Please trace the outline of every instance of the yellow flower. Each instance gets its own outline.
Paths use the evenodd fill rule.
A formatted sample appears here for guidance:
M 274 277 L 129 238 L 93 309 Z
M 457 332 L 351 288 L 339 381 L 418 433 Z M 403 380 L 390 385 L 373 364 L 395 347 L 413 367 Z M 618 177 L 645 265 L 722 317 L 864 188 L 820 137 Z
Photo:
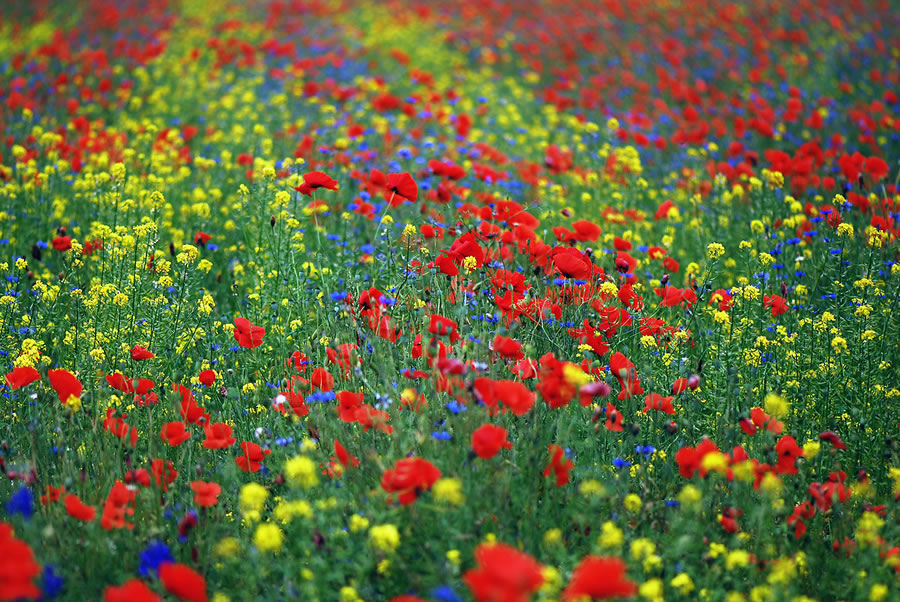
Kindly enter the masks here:
M 788 415 L 790 408 L 790 404 L 786 399 L 775 393 L 769 393 L 764 400 L 765 411 L 774 418 L 783 418 Z
M 702 492 L 697 487 L 692 484 L 686 484 L 679 493 L 677 498 L 678 502 L 684 506 L 695 506 L 702 500 Z
M 869 597 L 870 602 L 880 602 L 886 599 L 889 593 L 889 590 L 887 586 L 883 584 L 876 584 L 871 587 Z
M 446 552 L 446 557 L 449 562 L 456 567 L 459 567 L 461 560 L 461 555 L 459 550 L 455 549 L 451 549 Z
M 728 552 L 726 557 L 725 564 L 727 570 L 731 570 L 744 567 L 748 565 L 750 560 L 750 555 L 746 550 L 739 549 Z
M 810 460 L 820 453 L 821 445 L 818 441 L 812 440 L 808 440 L 803 446 L 803 456 L 809 460 Z
M 639 585 L 639 593 L 643 598 L 652 602 L 661 602 L 664 600 L 663 591 L 663 582 L 659 579 L 653 579 Z
M 351 586 L 343 586 L 340 590 L 340 602 L 363 602 L 362 598 L 358 594 L 355 589 Z
M 465 503 L 465 498 L 462 492 L 462 484 L 458 479 L 452 478 L 440 478 L 434 485 L 432 489 L 432 494 L 436 502 L 452 505 L 460 506 Z
M 646 538 L 640 538 L 633 541 L 630 548 L 630 553 L 633 560 L 637 561 L 641 561 L 655 553 L 656 545 L 650 540 Z
M 605 486 L 599 481 L 591 479 L 580 482 L 579 486 L 579 493 L 586 497 L 595 497 L 599 498 L 605 496 L 607 492 Z
M 275 508 L 273 512 L 274 517 L 280 522 L 284 524 L 290 523 L 294 518 L 298 516 L 309 519 L 313 517 L 313 513 L 311 505 L 306 500 L 295 500 L 293 501 L 281 501 Z
M 632 493 L 627 495 L 624 501 L 624 505 L 626 509 L 631 512 L 639 512 L 642 507 L 642 502 L 641 498 L 637 495 Z
M 248 483 L 241 488 L 239 500 L 240 511 L 243 515 L 251 520 L 258 520 L 261 512 L 269 495 L 268 489 L 257 483 Z
M 233 537 L 226 537 L 217 542 L 214 548 L 214 552 L 217 556 L 226 557 L 232 557 L 236 555 L 240 552 L 240 541 Z
M 311 459 L 306 456 L 301 455 L 290 459 L 284 464 L 284 471 L 286 479 L 292 486 L 300 486 L 305 489 L 311 488 L 317 485 L 319 481 L 316 465 Z
M 349 530 L 353 533 L 366 530 L 369 528 L 370 523 L 368 519 L 358 514 L 353 514 L 350 519 Z
M 670 585 L 674 588 L 678 589 L 679 592 L 683 597 L 688 595 L 696 588 L 690 576 L 686 573 L 680 573 L 670 581 Z
M 604 548 L 619 548 L 624 542 L 624 532 L 611 521 L 605 521 L 601 528 L 601 534 L 597 542 Z
M 725 251 L 724 247 L 721 243 L 716 242 L 710 243 L 707 247 L 707 257 L 710 259 L 716 259 L 724 255 Z
M 390 554 L 394 552 L 400 545 L 400 537 L 397 528 L 391 524 L 373 526 L 369 531 L 370 541 L 375 548 L 385 553 Z
M 550 546 L 555 545 L 553 544 L 561 543 L 562 539 L 562 533 L 561 529 L 557 528 L 551 528 L 545 532 L 543 537 L 545 545 Z
M 462 265 L 464 269 L 468 272 L 474 271 L 477 267 L 477 263 L 478 263 L 476 258 L 472 256 L 466 256 L 463 260 Z
M 270 523 L 262 523 L 256 528 L 253 539 L 255 545 L 261 551 L 268 551 L 277 552 L 281 550 L 284 539 L 284 535 L 281 529 L 277 525 Z

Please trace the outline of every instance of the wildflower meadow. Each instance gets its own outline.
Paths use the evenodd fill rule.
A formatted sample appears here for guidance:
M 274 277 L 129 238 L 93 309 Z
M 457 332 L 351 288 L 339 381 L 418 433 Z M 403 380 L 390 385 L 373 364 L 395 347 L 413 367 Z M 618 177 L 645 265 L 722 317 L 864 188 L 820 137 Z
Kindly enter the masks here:
M 890 0 L 481 0 L 474 2 L 391 0 L 37 0 L 0 5 L 0 472 L 0 600 L 450 602 L 586 601 L 603 599 L 792 602 L 900 600 L 900 9 Z

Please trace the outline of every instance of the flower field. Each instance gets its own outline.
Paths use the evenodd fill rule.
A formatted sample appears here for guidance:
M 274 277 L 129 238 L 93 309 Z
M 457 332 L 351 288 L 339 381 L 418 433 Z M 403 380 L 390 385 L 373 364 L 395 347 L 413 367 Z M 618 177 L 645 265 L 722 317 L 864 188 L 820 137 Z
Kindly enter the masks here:
M 10 2 L 0 8 L 0 359 L 0 600 L 211 601 L 248 600 L 498 602 L 617 599 L 751 601 L 900 600 L 900 12 L 888 0 L 596 1 L 485 0 L 475 3 L 333 0 L 175 1 Z

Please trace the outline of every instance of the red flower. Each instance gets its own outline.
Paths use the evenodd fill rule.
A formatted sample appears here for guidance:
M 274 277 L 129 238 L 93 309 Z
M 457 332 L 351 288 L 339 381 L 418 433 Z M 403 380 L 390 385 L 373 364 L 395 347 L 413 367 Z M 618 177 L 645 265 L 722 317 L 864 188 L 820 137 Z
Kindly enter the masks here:
M 339 391 L 336 396 L 338 403 L 337 408 L 339 419 L 349 423 L 356 422 L 356 410 L 363 405 L 364 393 L 356 393 L 348 391 Z
M 637 586 L 626 577 L 626 565 L 620 558 L 612 557 L 604 557 L 589 555 L 584 558 L 575 569 L 569 584 L 562 594 L 564 600 L 576 600 L 587 598 L 595 600 L 632 597 L 637 591 Z
M 189 439 L 191 434 L 187 429 L 185 424 L 179 421 L 174 421 L 164 425 L 161 432 L 161 439 L 169 445 L 174 447 L 183 443 Z
M 809 502 L 804 502 L 795 506 L 792 514 L 787 520 L 788 525 L 794 526 L 795 530 L 795 539 L 801 539 L 807 530 L 807 526 L 804 521 L 813 518 L 816 513 L 816 508 Z
M 134 361 L 140 361 L 149 359 L 153 359 L 155 356 L 152 352 L 141 346 L 134 346 L 131 351 L 131 356 Z
M 178 563 L 164 563 L 159 569 L 160 580 L 167 591 L 181 600 L 188 602 L 207 602 L 206 583 L 202 576 L 186 565 Z
M 797 445 L 796 440 L 791 436 L 787 435 L 782 437 L 776 444 L 776 451 L 778 455 L 778 461 L 775 469 L 781 474 L 797 474 L 796 460 L 804 455 L 802 449 Z
M 569 472 L 574 467 L 574 463 L 565 457 L 565 450 L 561 447 L 551 443 L 548 448 L 552 458 L 545 468 L 543 474 L 545 478 L 553 472 L 556 477 L 556 483 L 559 488 L 570 481 Z
M 750 420 L 753 425 L 746 425 L 742 422 L 741 427 L 746 433 L 752 435 L 756 433 L 756 429 L 764 429 L 776 434 L 781 434 L 783 430 L 783 424 L 766 413 L 762 408 L 755 407 L 750 410 Z
M 54 238 L 52 242 L 52 247 L 59 252 L 64 252 L 70 250 L 72 247 L 72 239 L 67 236 L 59 236 Z
M 843 450 L 847 450 L 846 445 L 838 435 L 832 431 L 825 431 L 818 436 L 819 440 L 828 442 L 838 449 Z
M 636 370 L 634 364 L 629 361 L 625 355 L 620 352 L 615 352 L 610 359 L 610 372 L 619 382 L 621 390 L 618 396 L 618 401 L 623 401 L 634 395 L 641 394 L 644 392 L 639 380 L 636 375 Z
M 481 544 L 475 550 L 475 560 L 477 566 L 463 575 L 463 579 L 469 587 L 476 602 L 515 602 L 531 600 L 531 594 L 538 590 L 544 582 L 541 566 L 536 560 L 527 554 L 504 544 Z
M 687 390 L 688 386 L 688 378 L 679 378 L 672 384 L 672 393 L 677 396 Z
M 624 430 L 623 425 L 623 416 L 619 410 L 611 403 L 607 401 L 606 411 L 607 419 L 604 424 L 609 431 L 617 432 L 621 432 Z
M 201 384 L 205 386 L 210 387 L 214 384 L 216 379 L 216 375 L 215 371 L 211 370 L 204 370 L 199 373 L 198 378 Z
M 505 544 L 480 544 L 475 551 L 476 568 L 468 571 L 464 574 L 463 579 L 469 587 L 476 602 L 517 602 L 530 600 L 532 594 L 538 590 L 544 581 L 541 565 L 531 556 Z
M 235 339 L 242 348 L 255 348 L 261 345 L 266 332 L 263 327 L 254 325 L 248 320 L 242 317 L 234 318 L 235 329 L 233 335 Z
M 40 497 L 40 502 L 44 505 L 57 501 L 64 492 L 65 494 L 65 485 L 58 488 L 48 485 L 46 489 L 46 493 Z
M 364 432 L 368 432 L 373 427 L 389 435 L 393 433 L 393 428 L 386 423 L 391 419 L 389 413 L 375 408 L 364 404 L 355 409 L 355 418 L 358 423 L 364 427 Z
M 229 447 L 235 443 L 236 439 L 232 437 L 233 429 L 229 425 L 219 422 L 204 426 L 204 432 L 207 438 L 202 444 L 206 449 L 221 449 Z
M 642 411 L 646 414 L 650 410 L 657 410 L 672 415 L 676 414 L 672 402 L 674 398 L 670 396 L 664 397 L 656 393 L 651 393 L 644 398 L 645 406 Z
M 321 171 L 312 171 L 307 173 L 303 177 L 304 181 L 302 185 L 295 187 L 296 190 L 307 196 L 311 196 L 311 193 L 319 188 L 324 188 L 330 190 L 338 190 L 338 182 Z
M 594 265 L 588 257 L 573 247 L 558 247 L 552 252 L 551 256 L 555 267 L 563 276 L 581 280 L 589 278 L 593 273 L 594 269 Z
M 70 398 L 79 398 L 83 390 L 81 382 L 72 374 L 67 370 L 61 368 L 56 370 L 49 370 L 48 377 L 51 385 L 56 392 L 61 403 L 67 404 Z
M 877 182 L 885 178 L 889 175 L 889 167 L 887 163 L 879 157 L 873 156 L 866 159 L 863 166 L 863 171 L 868 174 L 871 178 Z
M 705 439 L 695 447 L 686 446 L 679 449 L 675 456 L 676 462 L 679 467 L 679 472 L 683 477 L 688 479 L 692 478 L 699 469 L 703 458 L 707 453 L 719 451 L 715 443 L 709 439 Z
M 13 528 L 7 523 L 0 521 L 0 548 L 3 552 L 0 556 L 0 596 L 3 600 L 36 599 L 41 597 L 41 590 L 31 582 L 41 573 L 40 565 L 35 561 L 33 553 L 28 544 L 14 537 Z
M 360 463 L 359 459 L 349 453 L 339 441 L 335 438 L 334 443 L 334 451 L 339 463 L 346 468 L 351 466 L 356 467 Z
M 77 495 L 71 494 L 65 498 L 65 508 L 68 514 L 74 518 L 86 522 L 92 522 L 96 516 L 96 509 L 83 503 Z
M 505 359 L 514 360 L 520 360 L 525 357 L 521 350 L 522 348 L 522 344 L 511 338 L 499 335 L 497 335 L 493 341 L 491 346 L 492 350 Z
M 329 392 L 333 390 L 334 382 L 334 378 L 328 371 L 320 367 L 314 370 L 310 378 L 310 384 L 314 387 L 324 392 Z
M 772 317 L 776 317 L 785 313 L 790 309 L 786 302 L 786 299 L 777 295 L 772 295 L 770 296 L 764 296 L 764 307 L 771 308 L 771 313 Z
M 133 504 L 135 499 L 135 491 L 130 488 L 121 481 L 116 481 L 110 491 L 105 503 L 101 519 L 101 525 L 104 529 L 109 530 L 113 528 L 124 528 L 133 529 L 134 525 L 126 521 L 126 517 L 134 514 Z
M 160 459 L 154 459 L 151 464 L 151 471 L 157 486 L 166 491 L 169 485 L 174 481 L 178 474 L 174 469 L 174 465 L 172 461 Z
M 497 455 L 501 449 L 512 449 L 512 444 L 507 440 L 508 430 L 500 426 L 489 424 L 484 424 L 474 431 L 472 437 L 472 447 L 477 456 L 483 459 L 490 459 Z
M 195 232 L 194 240 L 195 244 L 198 244 L 205 247 L 205 246 L 209 241 L 211 239 L 211 235 L 201 231 Z
M 385 198 L 390 201 L 391 206 L 396 206 L 405 201 L 412 202 L 416 202 L 418 194 L 418 188 L 416 183 L 409 173 L 392 173 L 387 175 L 386 180 L 386 189 Z
M 244 441 L 239 445 L 243 454 L 234 459 L 236 463 L 243 471 L 253 473 L 258 472 L 261 468 L 263 459 L 272 452 L 268 449 L 263 450 L 258 444 Z
M 104 592 L 104 602 L 160 602 L 161 598 L 139 579 L 133 578 L 119 586 L 108 586 Z
M 532 392 L 523 384 L 516 381 L 508 380 L 499 380 L 494 382 L 494 394 L 498 400 L 502 402 L 517 416 L 522 416 L 529 412 L 533 406 L 536 400 L 536 394 Z
M 205 507 L 211 507 L 218 504 L 218 497 L 221 492 L 221 486 L 214 482 L 192 481 L 190 485 L 194 493 L 194 501 L 198 506 Z
M 183 420 L 189 424 L 199 424 L 204 425 L 209 423 L 210 415 L 206 413 L 204 408 L 198 406 L 192 392 L 187 388 L 182 385 L 173 383 L 173 391 L 179 392 L 182 397 L 180 405 L 180 414 Z
M 396 462 L 393 468 L 384 471 L 381 481 L 381 488 L 389 494 L 397 494 L 397 501 L 403 505 L 408 505 L 415 501 L 420 493 L 431 488 L 441 475 L 441 471 L 427 460 L 415 457 L 408 457 Z M 388 495 L 388 501 L 392 502 L 392 496 Z
M 6 375 L 6 382 L 11 389 L 18 389 L 26 386 L 31 383 L 40 379 L 40 373 L 32 367 L 26 366 L 22 366 L 14 369 Z

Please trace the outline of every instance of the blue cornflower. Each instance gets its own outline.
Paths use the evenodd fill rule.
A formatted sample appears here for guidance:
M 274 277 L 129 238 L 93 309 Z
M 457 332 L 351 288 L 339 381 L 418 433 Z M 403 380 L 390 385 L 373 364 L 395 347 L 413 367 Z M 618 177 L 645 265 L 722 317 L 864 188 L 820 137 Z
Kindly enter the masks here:
M 462 598 L 455 592 L 451 586 L 447 585 L 442 585 L 432 589 L 429 596 L 438 602 L 462 602 Z
M 29 520 L 32 516 L 34 512 L 34 500 L 30 489 L 23 485 L 12 495 L 6 506 L 6 511 L 8 515 L 17 514 L 21 514 L 25 520 Z
M 57 573 L 55 568 L 51 564 L 47 564 L 44 568 L 41 578 L 42 599 L 50 599 L 56 597 L 63 588 L 64 582 L 63 578 Z
M 139 574 L 143 577 L 149 577 L 151 574 L 156 575 L 160 566 L 167 562 L 175 562 L 167 543 L 157 541 L 149 544 L 140 555 Z
M 613 461 L 613 466 L 618 469 L 629 467 L 633 464 L 632 463 L 623 459 L 619 458 L 615 458 Z
M 432 433 L 432 437 L 437 440 L 442 441 L 448 441 L 452 439 L 452 435 L 446 431 L 436 431 Z

